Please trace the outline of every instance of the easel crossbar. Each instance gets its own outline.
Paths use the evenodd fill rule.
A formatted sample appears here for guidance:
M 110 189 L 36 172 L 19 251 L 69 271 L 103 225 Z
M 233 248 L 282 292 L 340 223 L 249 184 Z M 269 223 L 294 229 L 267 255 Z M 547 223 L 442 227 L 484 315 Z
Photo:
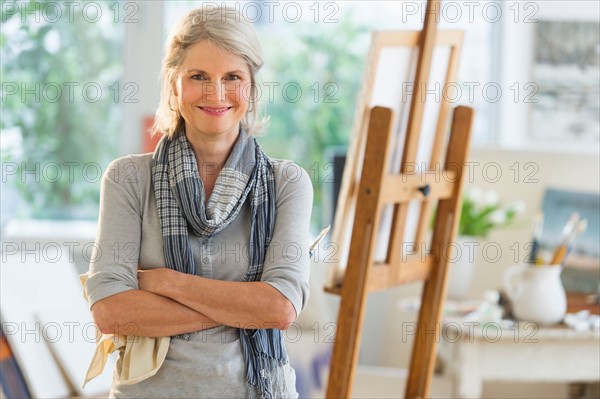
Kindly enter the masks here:
M 386 175 L 383 182 L 380 201 L 381 199 L 382 204 L 397 203 L 404 203 L 415 200 L 419 201 L 424 200 L 436 200 L 449 198 L 453 190 L 453 186 L 456 182 L 456 173 L 453 171 L 444 171 L 441 179 L 439 174 L 422 174 L 416 175 L 410 174 Z M 424 193 L 426 188 L 427 194 Z
M 424 280 L 429 276 L 433 257 L 429 254 L 412 254 L 405 257 L 409 258 L 406 262 L 396 265 L 391 265 L 388 263 L 375 263 L 371 268 L 367 284 L 367 292 L 376 292 L 386 290 L 401 285 Z M 326 292 L 336 295 L 341 295 L 341 285 L 334 287 L 323 287 Z M 396 276 L 392 280 L 392 275 Z M 392 272 L 397 269 L 395 273 Z

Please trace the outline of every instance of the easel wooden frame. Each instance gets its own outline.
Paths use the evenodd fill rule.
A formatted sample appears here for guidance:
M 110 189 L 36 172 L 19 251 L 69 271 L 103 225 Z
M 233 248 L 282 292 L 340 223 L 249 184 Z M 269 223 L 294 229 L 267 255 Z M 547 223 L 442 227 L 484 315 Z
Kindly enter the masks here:
M 350 209 L 355 208 L 347 265 L 342 285 L 325 287 L 328 292 L 342 295 L 326 398 L 350 398 L 354 373 L 358 358 L 367 293 L 421 280 L 425 282 L 406 392 L 406 398 L 427 398 L 435 357 L 435 346 L 439 333 L 438 328 L 445 295 L 448 260 L 448 250 L 456 234 L 460 201 L 463 185 L 462 170 L 467 158 L 474 111 L 467 107 L 457 107 L 454 112 L 451 131 L 447 147 L 444 167 L 446 179 L 436 182 L 436 176 L 429 174 L 414 175 L 406 173 L 406 166 L 415 162 L 425 105 L 420 94 L 429 78 L 434 45 L 450 46 L 451 50 L 445 82 L 453 81 L 457 68 L 463 34 L 459 31 L 436 32 L 436 20 L 440 7 L 440 0 L 428 0 L 424 30 L 420 32 L 378 32 L 374 34 L 372 50 L 367 68 L 367 84 L 363 89 L 356 126 L 348 153 L 334 225 L 333 240 L 341 246 L 351 218 Z M 381 107 L 369 108 L 379 54 L 385 46 L 398 46 L 419 47 L 419 55 L 401 165 L 399 174 L 388 173 L 394 111 Z M 424 242 L 434 206 L 438 205 L 431 246 L 433 250 L 431 254 L 417 254 L 404 262 L 401 257 L 408 203 L 414 199 L 422 202 L 415 243 Z M 385 263 L 374 263 L 374 248 L 383 207 L 388 204 L 394 204 L 390 242 Z M 445 129 L 450 107 L 448 101 L 442 101 L 429 165 L 439 163 L 445 143 Z

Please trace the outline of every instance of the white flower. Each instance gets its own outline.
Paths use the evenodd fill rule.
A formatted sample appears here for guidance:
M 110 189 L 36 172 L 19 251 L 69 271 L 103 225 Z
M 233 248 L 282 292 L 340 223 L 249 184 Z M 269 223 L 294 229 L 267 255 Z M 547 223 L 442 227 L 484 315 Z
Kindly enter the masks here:
M 478 187 L 474 186 L 472 186 L 467 189 L 465 193 L 465 197 L 469 199 L 474 205 L 475 207 L 479 208 L 482 206 L 484 198 L 484 193 L 482 189 Z
M 489 220 L 492 224 L 497 225 L 501 225 L 505 223 L 506 221 L 506 215 L 504 211 L 502 210 L 494 210 L 489 216 Z
M 483 206 L 486 207 L 492 207 L 499 204 L 500 198 L 498 193 L 494 190 L 487 190 L 483 195 Z
M 518 200 L 506 206 L 508 210 L 510 210 L 514 211 L 516 215 L 518 215 L 523 214 L 526 208 L 525 202 L 521 200 Z

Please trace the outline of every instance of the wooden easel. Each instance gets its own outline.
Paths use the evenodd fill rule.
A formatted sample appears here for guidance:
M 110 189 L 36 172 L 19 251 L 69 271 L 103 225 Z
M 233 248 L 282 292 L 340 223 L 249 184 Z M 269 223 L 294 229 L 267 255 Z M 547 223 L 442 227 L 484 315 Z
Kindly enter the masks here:
M 440 0 L 428 0 L 424 30 L 420 32 L 403 32 L 379 33 L 374 36 L 375 53 L 386 45 L 420 46 L 415 81 L 415 91 L 412 97 L 399 173 L 389 172 L 388 167 L 391 154 L 394 115 L 392 110 L 382 107 L 367 107 L 375 70 L 367 71 L 367 87 L 363 97 L 361 119 L 350 146 L 334 223 L 333 242 L 343 243 L 345 232 L 352 221 L 351 208 L 355 209 L 346 270 L 341 285 L 326 286 L 325 291 L 341 296 L 336 335 L 326 396 L 328 398 L 349 398 L 359 351 L 366 299 L 369 292 L 377 291 L 416 281 L 425 281 L 406 390 L 406 398 L 428 398 L 446 286 L 449 255 L 448 251 L 456 235 L 463 185 L 463 170 L 469 149 L 473 110 L 467 107 L 457 107 L 453 114 L 450 136 L 446 144 L 445 129 L 450 104 L 445 102 L 441 106 L 429 166 L 442 161 L 442 150 L 446 146 L 443 179 L 430 173 L 407 174 L 407 166 L 413 164 L 416 158 L 425 104 L 419 94 L 429 78 L 433 49 L 436 44 L 446 44 L 451 46 L 450 60 L 446 74 L 446 82 L 452 81 L 456 71 L 462 38 L 462 32 L 450 31 L 437 34 L 436 20 L 440 7 Z M 407 217 L 408 202 L 416 200 L 421 202 L 420 216 L 414 243 L 424 243 L 434 207 L 438 203 L 431 244 L 426 247 L 432 249 L 431 254 L 416 253 L 410 257 L 403 256 L 404 229 Z M 374 261 L 374 250 L 383 208 L 389 204 L 394 204 L 391 230 L 386 259 L 383 263 Z

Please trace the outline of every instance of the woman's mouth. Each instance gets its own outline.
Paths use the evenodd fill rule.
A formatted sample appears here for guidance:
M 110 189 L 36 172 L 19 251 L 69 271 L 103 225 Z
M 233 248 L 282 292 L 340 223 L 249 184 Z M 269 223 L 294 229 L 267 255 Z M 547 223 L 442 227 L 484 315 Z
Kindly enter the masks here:
M 210 115 L 222 115 L 226 113 L 228 111 L 234 107 L 229 106 L 231 107 L 199 107 L 201 110 Z

